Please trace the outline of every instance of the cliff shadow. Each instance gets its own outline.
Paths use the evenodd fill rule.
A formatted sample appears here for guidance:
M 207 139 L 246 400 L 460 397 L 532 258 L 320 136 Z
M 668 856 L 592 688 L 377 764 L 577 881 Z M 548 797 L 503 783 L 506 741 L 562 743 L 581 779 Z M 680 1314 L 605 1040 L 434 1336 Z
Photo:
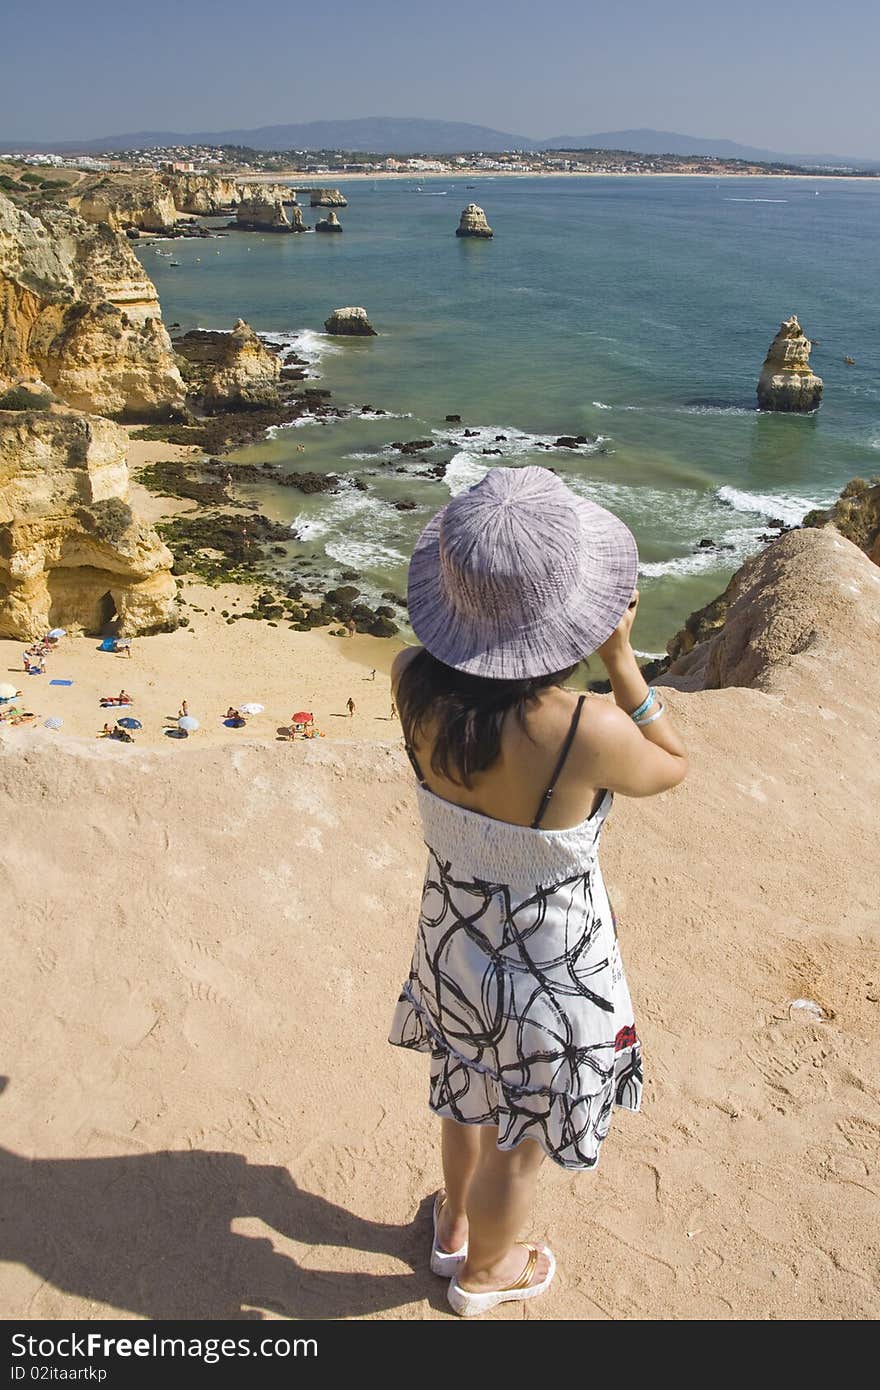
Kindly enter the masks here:
M 261 1319 L 263 1309 L 294 1319 L 351 1317 L 375 1313 L 427 1298 L 439 1308 L 441 1284 L 427 1270 L 428 1207 L 410 1227 L 371 1222 L 298 1187 L 285 1168 L 251 1164 L 241 1154 L 195 1150 L 95 1158 L 31 1159 L 0 1147 L 0 1259 L 23 1265 L 60 1291 L 150 1319 Z M 304 1248 L 304 1260 L 315 1246 L 333 1246 L 393 1257 L 411 1266 L 413 1273 L 375 1274 L 307 1268 L 274 1249 L 271 1238 L 237 1234 L 231 1224 L 251 1216 Z

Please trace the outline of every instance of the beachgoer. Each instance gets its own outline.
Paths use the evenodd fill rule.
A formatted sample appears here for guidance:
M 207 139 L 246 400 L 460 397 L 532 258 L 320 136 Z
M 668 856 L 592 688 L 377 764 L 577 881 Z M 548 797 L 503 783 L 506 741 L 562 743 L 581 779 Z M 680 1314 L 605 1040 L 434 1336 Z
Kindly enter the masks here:
M 25 673 L 29 673 L 31 666 L 31 661 L 30 657 L 26 651 L 23 656 L 23 666 Z
M 227 471 L 224 480 L 225 489 L 227 494 L 231 495 L 233 491 L 233 477 L 231 472 Z
M 230 719 L 237 717 L 238 712 L 232 706 L 228 706 L 225 718 Z
M 391 701 L 391 705 L 390 718 L 393 720 L 397 715 L 397 706 L 394 698 L 392 697 Z
M 351 617 L 346 623 L 346 627 L 350 638 L 354 637 L 357 630 L 356 621 Z
M 178 714 L 178 718 L 187 717 L 188 715 L 188 708 L 187 701 L 184 699 L 181 703 Z
M 118 696 L 118 704 L 126 704 L 133 703 L 132 697 L 123 689 Z
M 356 707 L 354 702 L 352 698 L 349 698 L 347 702 L 347 708 L 349 713 L 349 717 L 353 717 Z
M 109 723 L 105 722 L 103 729 L 100 736 L 105 736 L 103 737 L 111 736 L 113 732 L 113 727 Z
M 372 681 L 375 681 L 376 675 L 376 670 L 374 667 L 371 671 L 369 679 Z
M 430 1107 L 441 1119 L 444 1186 L 435 1199 L 431 1268 L 450 1279 L 448 1301 L 459 1315 L 475 1315 L 505 1301 L 532 1298 L 548 1289 L 556 1269 L 547 1246 L 516 1244 L 529 1217 L 538 1171 L 545 1156 L 571 1172 L 594 1168 L 615 1106 L 637 1111 L 643 1086 L 640 1049 L 612 911 L 596 853 L 614 793 L 637 798 L 676 787 L 687 774 L 687 756 L 659 691 L 646 687 L 629 640 L 638 602 L 636 542 L 626 526 L 604 508 L 575 496 L 549 469 L 493 469 L 472 489 L 455 497 L 419 537 L 409 568 L 409 619 L 422 647 L 404 649 L 393 663 L 392 682 L 413 769 L 429 861 L 411 969 L 399 999 L 388 1040 L 396 1045 L 430 1053 Z M 590 697 L 564 687 L 579 661 L 596 652 L 608 672 L 614 699 Z

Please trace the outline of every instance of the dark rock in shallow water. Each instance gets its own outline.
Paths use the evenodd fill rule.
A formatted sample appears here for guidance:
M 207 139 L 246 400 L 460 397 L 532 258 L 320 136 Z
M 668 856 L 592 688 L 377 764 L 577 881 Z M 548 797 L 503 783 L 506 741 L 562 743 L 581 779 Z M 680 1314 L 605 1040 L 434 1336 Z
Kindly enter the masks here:
M 331 604 L 351 604 L 359 597 L 360 591 L 357 587 L 350 585 L 343 585 L 334 589 L 328 590 L 325 596 L 325 600 Z
M 332 474 L 321 474 L 314 472 L 296 472 L 278 477 L 279 485 L 293 487 L 305 494 L 310 494 L 337 491 L 339 484 L 339 476 Z
M 434 447 L 435 441 L 432 439 L 418 439 L 405 442 L 397 441 L 392 443 L 391 447 L 406 455 L 415 455 L 427 449 Z
M 376 616 L 369 625 L 367 630 L 370 635 L 378 637 L 391 637 L 396 635 L 399 630 L 397 624 L 385 616 Z
M 447 414 L 445 417 L 446 422 L 453 423 L 461 423 L 462 417 L 458 414 Z
M 769 518 L 767 524 L 769 528 L 776 529 L 782 529 L 786 527 L 786 524 L 784 520 L 780 518 Z
M 698 543 L 697 549 L 706 549 L 713 548 L 716 543 L 713 539 L 707 538 L 702 538 Z
M 576 436 L 560 436 L 555 441 L 555 447 L 560 448 L 573 448 L 593 442 L 588 436 L 584 435 Z
M 503 456 L 503 451 L 499 449 L 488 448 L 484 448 L 480 451 L 482 455 Z
M 397 511 L 411 511 L 416 509 L 417 505 L 415 501 L 405 500 L 394 501 L 392 504 Z

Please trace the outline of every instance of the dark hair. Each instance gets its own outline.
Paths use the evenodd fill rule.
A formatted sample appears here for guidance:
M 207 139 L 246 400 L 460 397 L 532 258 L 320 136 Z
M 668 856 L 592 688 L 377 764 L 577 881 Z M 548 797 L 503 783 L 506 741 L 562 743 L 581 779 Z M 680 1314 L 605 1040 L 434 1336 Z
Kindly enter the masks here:
M 560 672 L 519 680 L 490 679 L 462 672 L 443 663 L 423 649 L 405 666 L 398 683 L 397 702 L 406 741 L 410 745 L 419 740 L 429 722 L 436 725 L 436 733 L 430 766 L 435 774 L 470 789 L 473 775 L 489 768 L 499 755 L 502 725 L 506 716 L 511 710 L 525 731 L 525 712 L 544 689 L 562 684 L 576 668 L 572 666 Z

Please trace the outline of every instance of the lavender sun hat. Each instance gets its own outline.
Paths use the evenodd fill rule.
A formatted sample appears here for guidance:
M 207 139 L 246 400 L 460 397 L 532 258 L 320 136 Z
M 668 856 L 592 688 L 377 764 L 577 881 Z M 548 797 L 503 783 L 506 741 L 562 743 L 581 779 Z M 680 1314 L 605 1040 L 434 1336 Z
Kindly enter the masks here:
M 409 567 L 408 602 L 410 624 L 423 647 L 444 664 L 473 675 L 498 679 L 521 679 L 563 671 L 594 651 L 612 634 L 631 600 L 636 583 L 638 557 L 635 539 L 625 524 L 607 510 L 572 493 L 553 472 L 535 465 L 522 468 L 493 467 L 477 485 L 451 500 L 426 526 L 416 545 Z

